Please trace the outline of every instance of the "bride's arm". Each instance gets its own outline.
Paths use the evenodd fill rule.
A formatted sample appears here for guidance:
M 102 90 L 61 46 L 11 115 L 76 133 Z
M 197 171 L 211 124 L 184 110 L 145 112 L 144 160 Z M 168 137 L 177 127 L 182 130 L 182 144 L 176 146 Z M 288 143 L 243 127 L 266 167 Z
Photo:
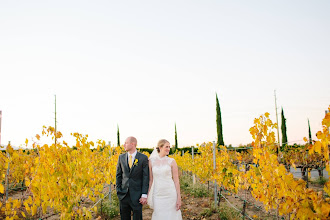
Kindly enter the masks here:
M 151 161 L 149 159 L 149 184 L 148 195 L 149 197 L 149 193 L 153 182 L 153 178 L 152 169 Z
M 181 207 L 181 200 L 180 185 L 179 181 L 178 168 L 177 164 L 175 160 L 173 160 L 173 162 L 171 164 L 172 175 L 176 190 L 177 194 L 177 199 L 176 208 L 178 211 Z

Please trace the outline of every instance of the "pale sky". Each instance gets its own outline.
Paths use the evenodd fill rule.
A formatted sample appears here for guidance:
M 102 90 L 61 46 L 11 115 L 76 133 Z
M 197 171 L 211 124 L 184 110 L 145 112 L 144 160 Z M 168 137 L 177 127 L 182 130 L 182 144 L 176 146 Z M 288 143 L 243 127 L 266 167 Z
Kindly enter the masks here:
M 303 138 L 308 135 L 307 117 L 309 118 L 313 135 L 321 128 L 321 121 L 330 103 L 330 1 L 190 1 L 44 1 L 10 1 L 0 0 L 0 108 L 2 112 L 1 145 L 10 142 L 16 146 L 24 144 L 25 138 L 31 139 L 34 135 L 41 132 L 43 125 L 54 125 L 54 95 L 57 94 L 57 108 L 58 128 L 64 135 L 64 139 L 70 142 L 70 132 L 89 134 L 90 140 L 102 139 L 116 144 L 117 123 L 120 127 L 121 143 L 130 135 L 137 137 L 139 147 L 154 147 L 159 139 L 166 138 L 174 145 L 174 124 L 177 124 L 179 146 L 189 146 L 208 141 L 216 141 L 216 131 L 215 92 L 219 97 L 222 114 L 224 142 L 234 146 L 250 143 L 252 139 L 249 130 L 255 118 L 267 111 L 275 123 L 274 89 L 277 93 L 278 112 L 280 121 L 280 108 L 283 107 L 287 123 L 287 133 L 289 142 L 301 143 Z

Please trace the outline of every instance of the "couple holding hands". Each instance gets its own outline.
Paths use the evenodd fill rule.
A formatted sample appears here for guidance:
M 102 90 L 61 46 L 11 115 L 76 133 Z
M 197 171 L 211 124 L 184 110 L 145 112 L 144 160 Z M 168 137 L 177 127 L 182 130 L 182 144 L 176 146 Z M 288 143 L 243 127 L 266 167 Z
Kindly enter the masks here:
M 131 220 L 131 215 L 133 212 L 133 220 L 142 220 L 142 205 L 148 204 L 153 209 L 152 220 L 182 220 L 181 210 L 181 200 L 180 187 L 178 173 L 178 167 L 174 159 L 167 157 L 170 151 L 170 144 L 167 140 L 163 139 L 159 141 L 157 147 L 152 153 L 149 158 L 136 150 L 137 140 L 135 137 L 128 137 L 126 140 L 124 145 L 126 153 L 120 155 L 118 161 L 116 175 L 116 187 L 117 193 L 120 203 L 120 214 L 122 220 Z

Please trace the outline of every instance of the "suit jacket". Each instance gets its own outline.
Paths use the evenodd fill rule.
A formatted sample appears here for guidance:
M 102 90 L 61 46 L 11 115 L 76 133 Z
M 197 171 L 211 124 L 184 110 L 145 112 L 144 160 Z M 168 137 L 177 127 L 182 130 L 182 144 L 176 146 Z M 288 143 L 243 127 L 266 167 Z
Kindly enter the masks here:
M 117 193 L 119 200 L 122 200 L 126 195 L 128 191 L 132 201 L 133 205 L 140 205 L 139 200 L 142 194 L 147 194 L 149 186 L 149 174 L 148 157 L 141 153 L 137 152 L 131 170 L 128 165 L 128 158 L 127 153 L 121 154 L 118 160 L 116 174 L 116 187 Z

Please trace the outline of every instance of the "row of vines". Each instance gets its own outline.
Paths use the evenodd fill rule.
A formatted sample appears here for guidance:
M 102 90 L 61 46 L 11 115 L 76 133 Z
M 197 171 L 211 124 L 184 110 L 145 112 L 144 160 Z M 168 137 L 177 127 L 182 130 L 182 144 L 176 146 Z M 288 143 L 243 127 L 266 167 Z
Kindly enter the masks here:
M 92 219 L 92 213 L 97 211 L 83 204 L 87 200 L 94 202 L 103 197 L 104 187 L 115 182 L 116 163 L 119 155 L 124 152 L 120 146 L 115 148 L 105 145 L 104 141 L 99 140 L 95 143 L 88 140 L 88 135 L 83 135 L 76 133 L 71 134 L 76 138 L 76 146 L 70 147 L 62 138 L 62 134 L 51 127 L 44 127 L 41 135 L 36 135 L 32 150 L 13 150 L 9 145 L 5 153 L 0 154 L 0 192 L 3 198 L 0 202 L 0 216 L 9 219 L 32 218 L 41 218 L 50 213 L 57 213 L 61 219 Z M 324 188 L 324 192 L 317 192 L 306 187 L 306 182 L 302 179 L 297 180 L 289 173 L 281 160 L 289 161 L 290 165 L 295 166 L 298 162 L 311 158 L 323 164 L 319 166 L 325 166 L 330 173 L 329 154 L 330 137 L 328 128 L 330 124 L 330 114 L 326 115 L 322 122 L 323 130 L 317 133 L 318 140 L 311 144 L 307 143 L 308 155 L 299 153 L 284 155 L 280 160 L 276 152 L 277 147 L 274 131 L 277 125 L 270 120 L 268 112 L 255 120 L 250 132 L 254 140 L 252 144 L 253 148 L 250 153 L 240 153 L 227 150 L 225 146 L 220 146 L 220 150 L 216 150 L 216 168 L 213 167 L 213 143 L 204 143 L 198 147 L 199 154 L 192 159 L 189 154 L 181 155 L 177 153 L 173 155 L 181 169 L 193 173 L 202 181 L 215 181 L 227 190 L 235 193 L 241 190 L 249 190 L 255 199 L 263 203 L 266 210 L 276 209 L 279 215 L 291 219 L 328 219 L 330 211 L 330 182 L 328 181 Z M 4 195 L 9 191 L 5 187 L 8 181 L 12 187 L 20 184 L 25 185 L 26 189 L 21 197 L 14 199 L 10 197 L 6 199 Z M 254 164 L 248 171 L 242 171 L 237 165 L 237 161 L 248 161 Z M 56 144 L 49 145 L 45 144 L 41 145 L 42 139 L 49 137 L 58 140 Z
M 277 155 L 277 145 L 274 130 L 278 126 L 270 120 L 268 112 L 254 120 L 254 126 L 250 128 L 250 132 L 254 140 L 252 144 L 253 148 L 251 153 L 239 153 L 227 150 L 225 146 L 220 146 L 220 150 L 216 150 L 216 169 L 213 165 L 213 143 L 205 143 L 198 149 L 200 153 L 193 158 L 188 154 L 181 155 L 177 154 L 173 155 L 179 165 L 183 170 L 194 173 L 201 181 L 215 181 L 227 190 L 236 193 L 240 190 L 248 190 L 255 199 L 263 203 L 266 210 L 277 210 L 279 216 L 289 219 L 329 219 L 330 207 L 330 180 L 325 184 L 324 191 L 317 192 L 312 189 L 306 187 L 306 183 L 303 179 L 296 180 L 281 162 L 282 159 Z M 323 130 L 316 133 L 318 140 L 311 144 L 306 143 L 308 150 L 308 155 L 297 153 L 285 156 L 285 160 L 289 160 L 294 168 L 295 164 L 310 158 L 314 161 L 320 161 L 325 167 L 330 174 L 329 152 L 330 136 L 328 128 L 330 125 L 330 114 L 328 113 L 322 121 Z M 252 160 L 253 165 L 246 171 L 241 171 L 237 165 L 237 161 L 242 161 L 244 160 Z
M 92 214 L 96 209 L 90 209 L 84 205 L 84 201 L 88 200 L 94 202 L 98 199 L 104 197 L 103 190 L 105 186 L 115 182 L 115 169 L 119 154 L 122 153 L 122 148 L 109 148 L 104 142 L 100 140 L 95 143 L 88 140 L 88 135 L 83 135 L 76 133 L 71 134 L 76 138 L 76 143 L 75 147 L 69 147 L 65 141 L 61 140 L 62 136 L 61 132 L 57 132 L 51 127 L 48 128 L 44 127 L 41 136 L 36 134 L 36 140 L 33 144 L 33 149 L 29 150 L 13 150 L 11 146 L 7 146 L 7 154 L 4 153 L 0 154 L 0 170 L 1 174 L 0 179 L 0 192 L 3 196 L 3 200 L 0 203 L 0 217 L 6 217 L 6 219 L 37 218 L 45 217 L 48 212 L 57 214 L 63 219 L 79 218 L 84 219 L 92 219 Z M 18 185 L 24 184 L 26 188 L 23 195 L 16 199 L 5 199 L 6 190 L 5 183 L 7 180 L 12 188 Z M 38 145 L 42 138 L 46 138 L 49 136 L 54 140 L 56 135 L 58 143 L 50 145 Z M 5 176 L 7 170 L 11 171 Z M 26 145 L 28 144 L 28 140 L 26 140 Z

